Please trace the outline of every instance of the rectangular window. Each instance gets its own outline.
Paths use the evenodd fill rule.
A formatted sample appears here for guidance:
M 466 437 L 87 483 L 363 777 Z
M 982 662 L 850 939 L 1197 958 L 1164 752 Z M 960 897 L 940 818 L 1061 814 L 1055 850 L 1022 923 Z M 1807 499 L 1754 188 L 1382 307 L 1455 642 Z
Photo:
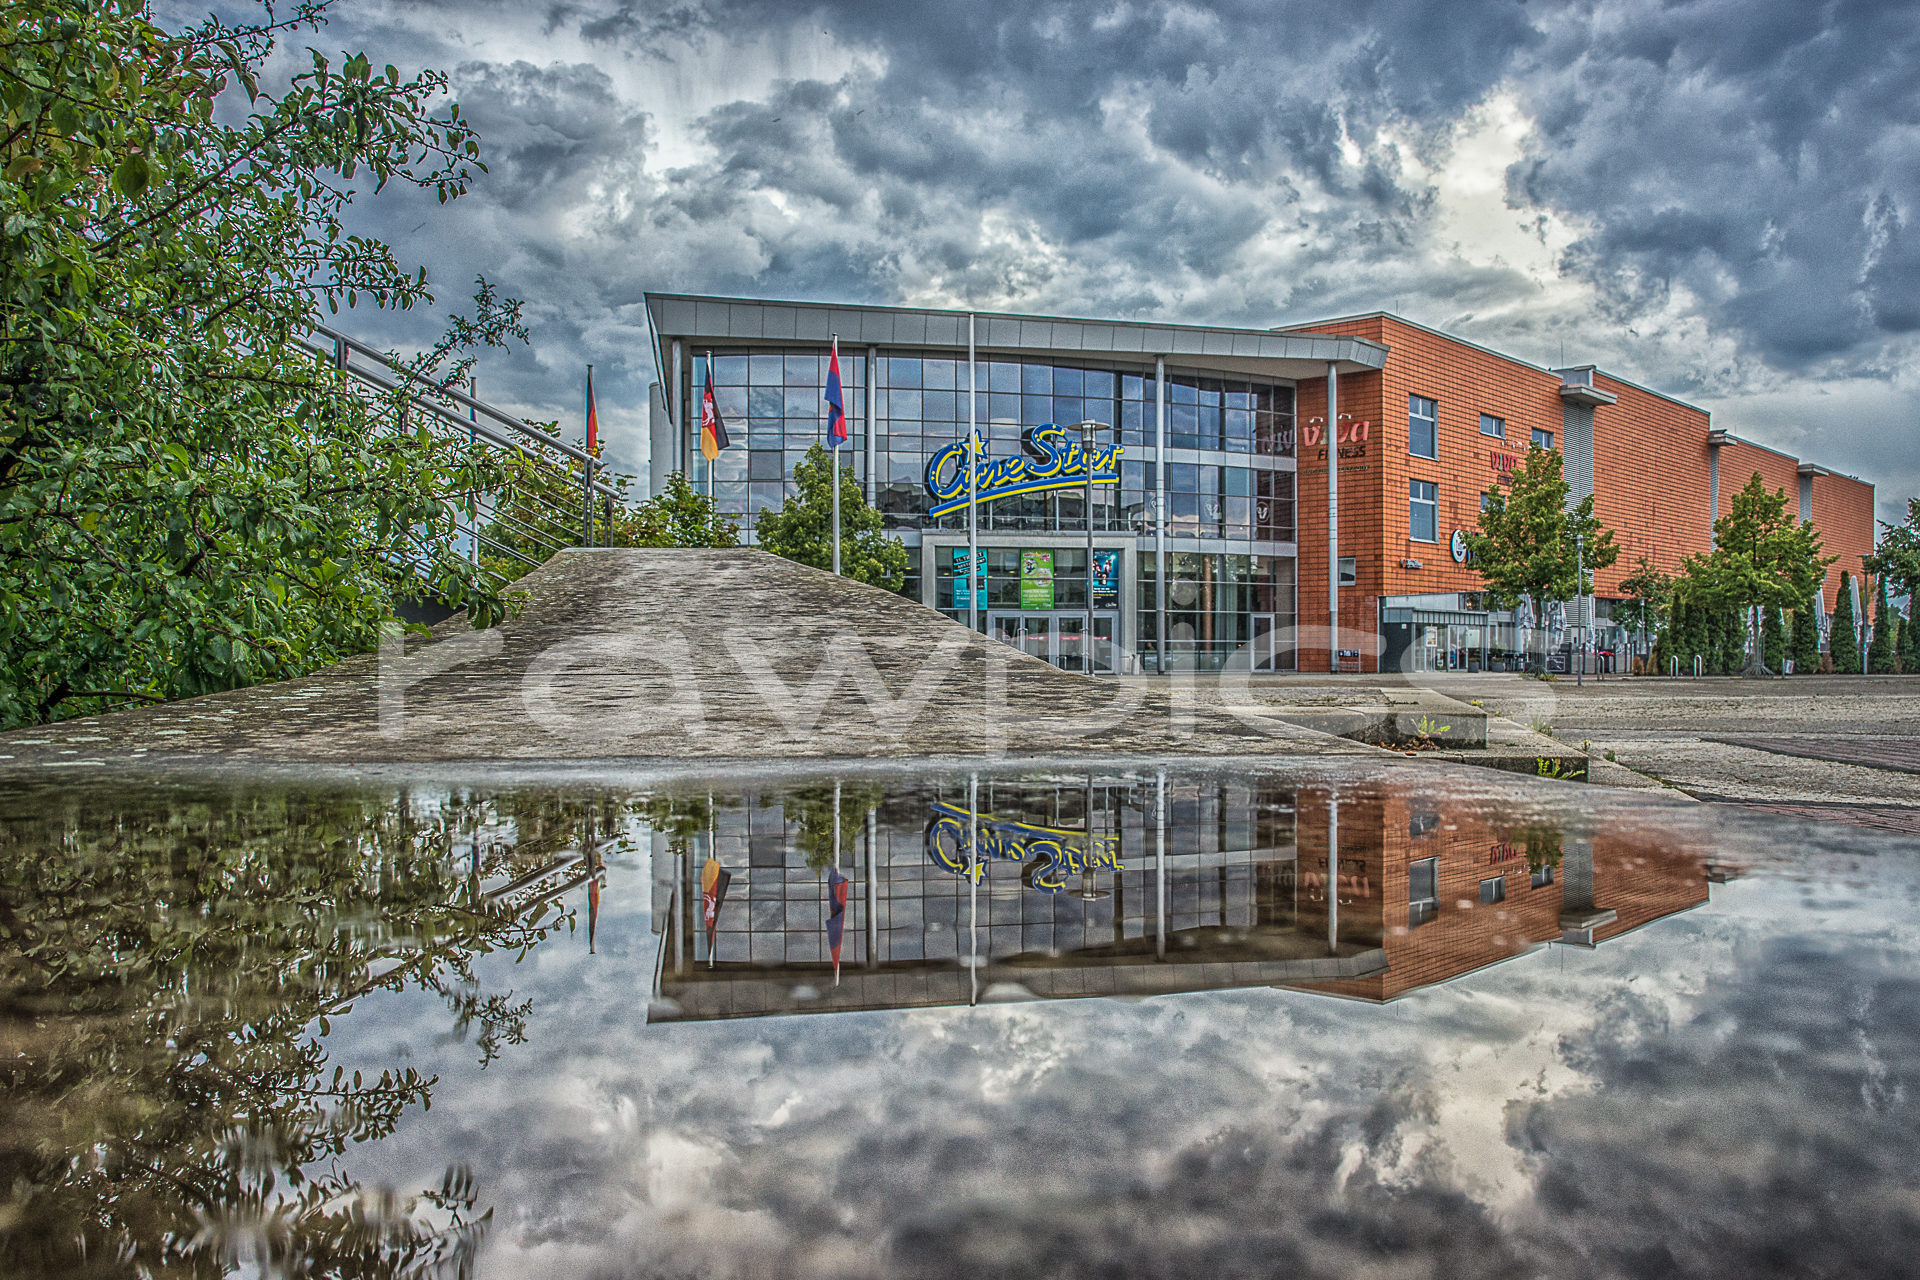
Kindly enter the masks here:
M 1413 862 L 1408 865 L 1409 901 L 1409 927 L 1417 927 L 1435 918 L 1438 910 L 1437 857 Z
M 1495 904 L 1505 900 L 1505 877 L 1495 877 L 1480 881 L 1480 900 L 1482 904 Z
M 1411 455 L 1437 460 L 1437 401 L 1417 395 L 1409 395 L 1409 451 Z
M 1504 439 L 1506 434 L 1506 425 L 1504 419 L 1485 413 L 1480 413 L 1480 431 L 1483 436 L 1487 436 Z
M 1549 430 L 1535 428 L 1531 434 L 1531 445 L 1546 450 L 1552 450 L 1554 446 L 1554 434 Z
M 1552 885 L 1554 881 L 1554 872 L 1551 864 L 1544 864 L 1531 873 L 1531 887 L 1538 888 Z
M 1357 557 L 1340 557 L 1338 564 L 1338 584 L 1343 587 L 1357 585 Z
M 1480 496 L 1480 511 L 1484 513 L 1490 509 L 1491 501 L 1491 494 L 1484 492 Z
M 1409 484 L 1410 539 L 1437 543 L 1437 483 L 1411 480 Z

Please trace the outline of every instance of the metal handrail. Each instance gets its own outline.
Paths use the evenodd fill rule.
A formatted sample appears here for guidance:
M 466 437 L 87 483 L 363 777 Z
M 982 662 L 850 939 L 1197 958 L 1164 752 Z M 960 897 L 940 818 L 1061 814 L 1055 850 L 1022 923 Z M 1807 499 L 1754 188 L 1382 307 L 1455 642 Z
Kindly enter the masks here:
M 334 364 L 344 372 L 379 390 L 401 394 L 409 402 L 433 414 L 448 424 L 484 437 L 500 447 L 523 451 L 522 444 L 477 421 L 462 418 L 446 407 L 415 394 L 400 384 L 364 368 L 348 364 L 340 367 L 332 351 L 295 337 L 293 342 L 313 354 Z M 603 465 L 584 451 L 470 397 L 437 387 L 436 394 L 445 394 L 511 427 L 538 445 L 552 448 L 574 460 L 597 469 Z M 403 372 L 416 381 L 424 381 L 418 375 L 393 364 L 362 344 L 349 339 L 340 339 L 354 350 L 368 353 L 387 367 Z M 594 492 L 610 498 L 623 500 L 623 494 L 596 479 L 592 484 Z M 335 332 L 316 325 L 314 330 L 335 337 Z

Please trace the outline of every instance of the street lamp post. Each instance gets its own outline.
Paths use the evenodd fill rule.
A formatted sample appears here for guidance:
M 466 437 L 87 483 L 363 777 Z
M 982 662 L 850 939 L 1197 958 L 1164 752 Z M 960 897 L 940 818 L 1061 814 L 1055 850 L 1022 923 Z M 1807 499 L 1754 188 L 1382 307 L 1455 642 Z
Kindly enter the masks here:
M 1083 673 L 1092 674 L 1093 632 L 1093 595 L 1095 540 L 1094 519 L 1094 458 L 1092 447 L 1094 432 L 1111 429 L 1110 425 L 1091 420 L 1084 420 L 1075 427 L 1080 432 L 1082 461 L 1086 476 L 1085 495 L 1086 542 L 1087 547 L 1086 580 L 1087 629 L 1083 639 Z

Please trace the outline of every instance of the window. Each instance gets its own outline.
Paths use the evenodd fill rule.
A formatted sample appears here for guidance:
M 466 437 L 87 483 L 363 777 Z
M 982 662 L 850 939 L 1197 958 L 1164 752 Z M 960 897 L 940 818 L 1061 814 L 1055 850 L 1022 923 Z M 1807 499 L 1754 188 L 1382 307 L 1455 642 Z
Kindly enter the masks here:
M 1544 864 L 1531 872 L 1531 887 L 1538 888 L 1552 885 L 1554 881 L 1554 871 L 1551 864 Z
M 1495 877 L 1480 881 L 1480 900 L 1482 904 L 1495 904 L 1505 900 L 1505 877 Z
M 1409 395 L 1409 452 L 1413 455 L 1437 460 L 1437 402 L 1424 396 Z
M 1506 433 L 1506 425 L 1504 419 L 1485 413 L 1480 413 L 1480 432 L 1483 436 L 1487 436 L 1505 439 Z
M 1357 584 L 1357 557 L 1340 557 L 1338 563 L 1338 586 L 1353 586 Z
M 1479 509 L 1483 513 L 1490 509 L 1491 501 L 1491 494 L 1484 492 L 1480 496 L 1480 505 Z
M 1440 827 L 1440 814 L 1429 811 L 1421 811 L 1410 814 L 1409 831 L 1410 838 L 1419 838 L 1431 835 Z
M 1409 928 L 1416 927 L 1435 918 L 1438 910 L 1437 857 L 1409 863 Z
M 1546 450 L 1552 450 L 1554 446 L 1554 437 L 1552 431 L 1535 428 L 1531 434 L 1531 442 L 1533 446 Z
M 1410 507 L 1410 539 L 1437 543 L 1437 483 L 1411 479 L 1409 483 Z

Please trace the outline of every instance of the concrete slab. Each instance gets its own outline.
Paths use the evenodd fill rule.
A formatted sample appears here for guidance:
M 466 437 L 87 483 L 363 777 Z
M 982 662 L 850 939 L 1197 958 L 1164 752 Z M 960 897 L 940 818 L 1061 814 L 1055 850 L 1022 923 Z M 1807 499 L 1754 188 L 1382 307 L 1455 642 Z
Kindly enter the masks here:
M 519 618 L 486 633 L 444 626 L 434 640 L 349 659 L 302 679 L 0 735 L 0 770 L 353 768 L 361 765 L 489 762 L 950 758 L 1096 754 L 1381 759 L 1388 752 L 1303 727 L 1200 704 L 1182 683 L 1097 680 L 1057 670 L 903 598 L 754 550 L 598 550 L 565 552 L 516 585 L 525 603 Z

